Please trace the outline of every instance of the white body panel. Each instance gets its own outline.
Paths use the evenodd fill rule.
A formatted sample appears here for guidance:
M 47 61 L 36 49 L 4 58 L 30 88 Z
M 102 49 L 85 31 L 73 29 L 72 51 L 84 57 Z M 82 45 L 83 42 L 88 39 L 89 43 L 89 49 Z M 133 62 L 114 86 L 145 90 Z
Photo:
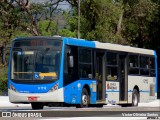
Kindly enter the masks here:
M 110 104 L 114 104 L 119 103 L 119 82 L 106 81 L 106 104 L 109 103 Z
M 14 102 L 12 103 L 16 102 L 64 102 L 64 97 L 63 88 L 59 89 L 55 91 L 46 93 L 38 93 L 40 94 L 36 93 L 35 94 L 31 93 L 33 94 L 27 93 L 19 93 L 14 91 L 10 89 L 8 89 L 9 98 L 10 102 Z M 38 97 L 37 101 L 29 101 L 28 98 L 29 97 L 31 97 L 34 96 Z
M 154 89 L 155 88 L 155 84 L 156 78 L 154 77 L 136 76 L 128 76 L 128 92 L 129 90 L 128 95 L 128 103 L 131 103 L 132 101 L 132 92 L 130 92 L 134 90 L 132 89 L 136 86 L 138 86 L 140 93 L 140 102 L 149 102 L 151 100 L 155 99 L 155 96 L 150 96 L 150 90 L 151 92 L 150 85 L 154 85 Z M 155 90 L 154 91 L 155 93 Z
M 133 47 L 121 45 L 108 43 L 102 43 L 95 41 L 96 44 L 96 48 L 106 49 L 107 50 L 111 50 L 125 52 L 136 53 L 150 55 L 154 55 L 154 51 L 152 50 L 145 49 Z
M 155 89 L 155 83 L 156 79 L 155 77 L 151 77 L 137 76 L 128 76 L 128 101 L 124 101 L 123 103 L 132 103 L 132 93 L 135 86 L 137 86 L 139 88 L 140 94 L 140 102 L 148 102 L 156 99 L 156 97 L 154 96 L 150 96 L 150 92 L 151 90 L 150 85 L 153 85 Z M 106 104 L 119 104 L 123 101 L 120 101 L 120 91 L 119 82 L 106 81 Z

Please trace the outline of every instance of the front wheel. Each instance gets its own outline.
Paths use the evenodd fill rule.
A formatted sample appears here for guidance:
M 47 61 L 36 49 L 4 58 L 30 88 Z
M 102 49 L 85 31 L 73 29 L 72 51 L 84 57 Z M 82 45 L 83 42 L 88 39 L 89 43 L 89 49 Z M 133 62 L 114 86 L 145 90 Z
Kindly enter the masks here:
M 138 106 L 139 100 L 139 94 L 137 90 L 135 89 L 134 88 L 132 95 L 132 106 Z
M 80 108 L 88 107 L 89 103 L 89 98 L 88 91 L 84 88 L 83 87 L 81 98 L 81 104 L 80 104 L 75 107 Z
M 35 102 L 31 103 L 31 106 L 33 110 L 43 109 L 44 105 L 42 104 L 44 103 Z

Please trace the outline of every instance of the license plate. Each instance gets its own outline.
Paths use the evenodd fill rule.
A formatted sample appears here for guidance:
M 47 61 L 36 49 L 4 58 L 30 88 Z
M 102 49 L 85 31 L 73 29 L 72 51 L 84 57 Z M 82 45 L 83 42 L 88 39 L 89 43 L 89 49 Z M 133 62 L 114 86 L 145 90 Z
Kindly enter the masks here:
M 29 99 L 27 100 L 32 101 L 37 101 L 37 97 L 33 96 L 27 98 Z

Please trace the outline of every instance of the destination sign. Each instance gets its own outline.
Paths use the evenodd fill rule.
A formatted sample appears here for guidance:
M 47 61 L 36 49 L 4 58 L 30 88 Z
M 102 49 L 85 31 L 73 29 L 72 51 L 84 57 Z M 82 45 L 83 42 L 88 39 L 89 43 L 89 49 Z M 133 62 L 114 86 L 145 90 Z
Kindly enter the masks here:
M 61 41 L 57 40 L 40 40 L 34 39 L 32 40 L 25 40 L 15 41 L 14 43 L 14 47 L 22 47 L 27 46 L 25 47 L 30 46 L 34 47 L 45 46 L 53 46 L 60 47 L 62 43 Z

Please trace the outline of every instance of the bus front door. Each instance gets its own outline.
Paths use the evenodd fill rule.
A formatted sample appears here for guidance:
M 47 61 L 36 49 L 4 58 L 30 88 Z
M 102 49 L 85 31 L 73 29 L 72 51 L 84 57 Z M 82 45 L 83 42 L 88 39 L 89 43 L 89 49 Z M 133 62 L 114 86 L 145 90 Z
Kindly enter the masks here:
M 127 69 L 127 55 L 125 54 L 120 54 L 119 57 L 119 73 L 120 87 L 120 103 L 123 103 L 121 104 L 126 103 L 127 103 L 128 96 L 127 98 L 128 94 L 128 84 Z
M 105 67 L 104 54 L 103 52 L 96 52 L 96 57 L 95 61 L 96 65 L 96 69 L 95 74 L 96 72 L 95 76 L 97 81 L 97 102 L 103 102 L 105 99 L 105 91 L 106 87 L 105 89 L 106 84 L 105 80 L 104 76 L 105 78 L 104 73 L 105 75 L 104 71 Z

